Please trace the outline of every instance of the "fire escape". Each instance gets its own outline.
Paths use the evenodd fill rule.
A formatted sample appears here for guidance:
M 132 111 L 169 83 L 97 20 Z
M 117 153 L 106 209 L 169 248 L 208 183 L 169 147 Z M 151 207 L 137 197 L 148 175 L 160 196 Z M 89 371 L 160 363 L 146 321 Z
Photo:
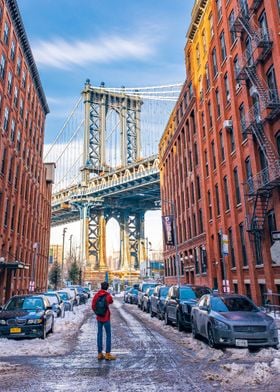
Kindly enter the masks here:
M 279 156 L 274 146 L 266 135 L 264 130 L 264 126 L 267 122 L 271 123 L 280 118 L 280 102 L 277 88 L 270 88 L 257 71 L 258 67 L 263 64 L 271 53 L 273 43 L 272 38 L 272 34 L 267 27 L 260 27 L 255 24 L 252 17 L 259 6 L 261 2 L 255 0 L 249 11 L 245 1 L 241 2 L 242 6 L 238 10 L 232 28 L 237 33 L 239 33 L 244 40 L 246 48 L 243 54 L 239 60 L 236 69 L 236 81 L 245 81 L 249 89 L 253 104 L 249 111 L 244 117 L 241 122 L 242 130 L 245 134 L 251 133 L 262 151 L 265 163 L 262 170 L 255 177 L 250 177 L 248 181 L 245 185 L 246 189 L 245 194 L 254 202 L 252 215 L 248 220 L 248 231 L 253 235 L 254 239 L 256 252 L 260 251 L 260 243 L 264 230 L 265 220 L 271 195 L 274 188 L 280 186 L 280 161 Z

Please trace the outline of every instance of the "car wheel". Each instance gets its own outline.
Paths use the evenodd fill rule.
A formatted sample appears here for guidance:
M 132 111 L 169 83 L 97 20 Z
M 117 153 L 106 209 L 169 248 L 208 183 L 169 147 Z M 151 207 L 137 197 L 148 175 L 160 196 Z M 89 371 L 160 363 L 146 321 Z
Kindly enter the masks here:
M 150 307 L 150 314 L 152 319 L 155 315 L 155 314 L 152 309 L 152 307 Z
M 51 328 L 49 332 L 50 333 L 54 333 L 54 320 L 53 318 Z
M 165 326 L 166 325 L 170 325 L 171 324 L 169 319 L 168 316 L 167 312 L 165 312 L 164 317 Z
M 208 343 L 211 348 L 216 348 L 217 346 L 216 342 L 215 341 L 214 333 L 212 328 L 210 324 L 208 327 L 207 333 L 208 331 Z
M 44 323 L 42 332 L 41 337 L 42 339 L 46 339 L 47 333 L 46 329 L 46 325 Z
M 193 318 L 192 319 L 191 325 L 192 329 L 192 334 L 193 338 L 197 338 L 198 334 L 196 324 Z
M 176 322 L 177 327 L 179 332 L 183 331 L 183 325 L 182 325 L 180 313 L 177 313 Z

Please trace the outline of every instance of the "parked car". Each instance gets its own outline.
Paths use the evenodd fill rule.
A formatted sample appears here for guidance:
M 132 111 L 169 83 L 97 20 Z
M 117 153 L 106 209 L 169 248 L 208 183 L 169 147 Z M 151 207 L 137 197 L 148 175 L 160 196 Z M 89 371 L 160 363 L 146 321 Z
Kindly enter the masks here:
M 56 316 L 61 318 L 65 317 L 65 306 L 63 301 L 60 297 L 58 293 L 53 291 L 49 291 L 42 294 L 47 297 L 49 301 Z
M 137 304 L 138 302 L 138 290 L 133 288 L 129 288 L 131 289 L 127 292 L 127 302 L 131 304 Z
M 15 338 L 30 337 L 38 337 L 45 339 L 48 333 L 54 331 L 54 314 L 48 298 L 43 295 L 18 295 L 10 298 L 6 305 L 0 308 L 0 337 Z
M 166 299 L 170 286 L 156 286 L 154 291 L 150 299 L 151 306 L 150 310 L 151 314 L 151 317 L 157 316 L 159 319 L 163 319 L 164 317 L 166 303 Z
M 183 285 L 179 287 L 176 285 L 170 287 L 166 300 L 165 312 L 164 315 L 165 324 L 170 324 L 171 322 L 175 322 L 179 331 L 180 331 L 184 328 L 191 328 L 191 309 L 198 301 L 203 295 L 211 293 L 211 289 L 207 287 L 203 286 L 191 285 Z
M 80 303 L 80 297 L 76 288 L 67 287 L 62 289 L 64 290 L 62 291 L 67 291 L 73 299 L 74 303 L 74 305 L 78 306 Z
M 153 287 L 149 287 L 151 288 L 148 288 L 144 294 L 143 299 L 143 310 L 144 312 L 148 312 L 149 314 L 150 310 L 150 298 L 153 293 L 155 288 Z
M 74 298 L 70 296 L 69 292 L 61 290 L 57 292 L 60 297 L 64 303 L 65 311 L 73 311 L 74 303 Z
M 147 289 L 151 287 L 155 287 L 159 284 L 155 282 L 144 282 L 139 285 L 138 302 L 138 307 L 142 309 L 143 311 L 143 297 Z
M 68 288 L 73 289 L 74 287 L 77 291 L 79 296 L 79 304 L 84 304 L 86 303 L 88 299 L 88 295 L 84 290 L 82 286 L 78 285 L 73 285 Z
M 193 307 L 191 315 L 193 336 L 201 335 L 207 338 L 210 347 L 215 347 L 219 345 L 224 345 L 242 347 L 259 346 L 257 347 L 270 346 L 277 347 L 278 343 L 278 332 L 276 323 L 274 319 L 263 312 L 246 296 L 236 294 L 228 295 L 204 295 L 200 300 L 197 306 Z
M 88 296 L 89 299 L 91 297 L 91 293 L 89 287 L 85 286 L 84 285 L 83 290 Z
M 131 288 L 131 286 L 127 286 L 124 291 L 124 295 L 123 299 L 126 304 L 128 302 L 127 297 L 128 293 Z

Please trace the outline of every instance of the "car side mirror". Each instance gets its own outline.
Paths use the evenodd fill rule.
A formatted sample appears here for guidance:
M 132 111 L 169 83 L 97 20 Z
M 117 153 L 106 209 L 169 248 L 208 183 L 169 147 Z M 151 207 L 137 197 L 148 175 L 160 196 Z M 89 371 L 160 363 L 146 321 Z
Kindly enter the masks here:
M 51 306 L 47 306 L 46 309 L 49 310 L 53 310 L 53 307 Z
M 3 309 L 2 305 L 1 307 L 0 305 L 0 311 L 4 310 Z
M 176 300 L 177 299 L 176 296 L 172 295 L 171 298 L 171 299 Z

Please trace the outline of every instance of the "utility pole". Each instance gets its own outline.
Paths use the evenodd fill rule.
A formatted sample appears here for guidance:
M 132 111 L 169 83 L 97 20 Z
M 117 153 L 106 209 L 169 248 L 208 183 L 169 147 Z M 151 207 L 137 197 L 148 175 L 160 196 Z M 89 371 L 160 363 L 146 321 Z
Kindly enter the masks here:
M 61 267 L 62 271 L 62 285 L 64 281 L 64 254 L 65 240 L 65 236 L 67 229 L 67 227 L 64 227 L 63 230 L 62 239 L 63 237 L 62 246 L 62 269 Z

